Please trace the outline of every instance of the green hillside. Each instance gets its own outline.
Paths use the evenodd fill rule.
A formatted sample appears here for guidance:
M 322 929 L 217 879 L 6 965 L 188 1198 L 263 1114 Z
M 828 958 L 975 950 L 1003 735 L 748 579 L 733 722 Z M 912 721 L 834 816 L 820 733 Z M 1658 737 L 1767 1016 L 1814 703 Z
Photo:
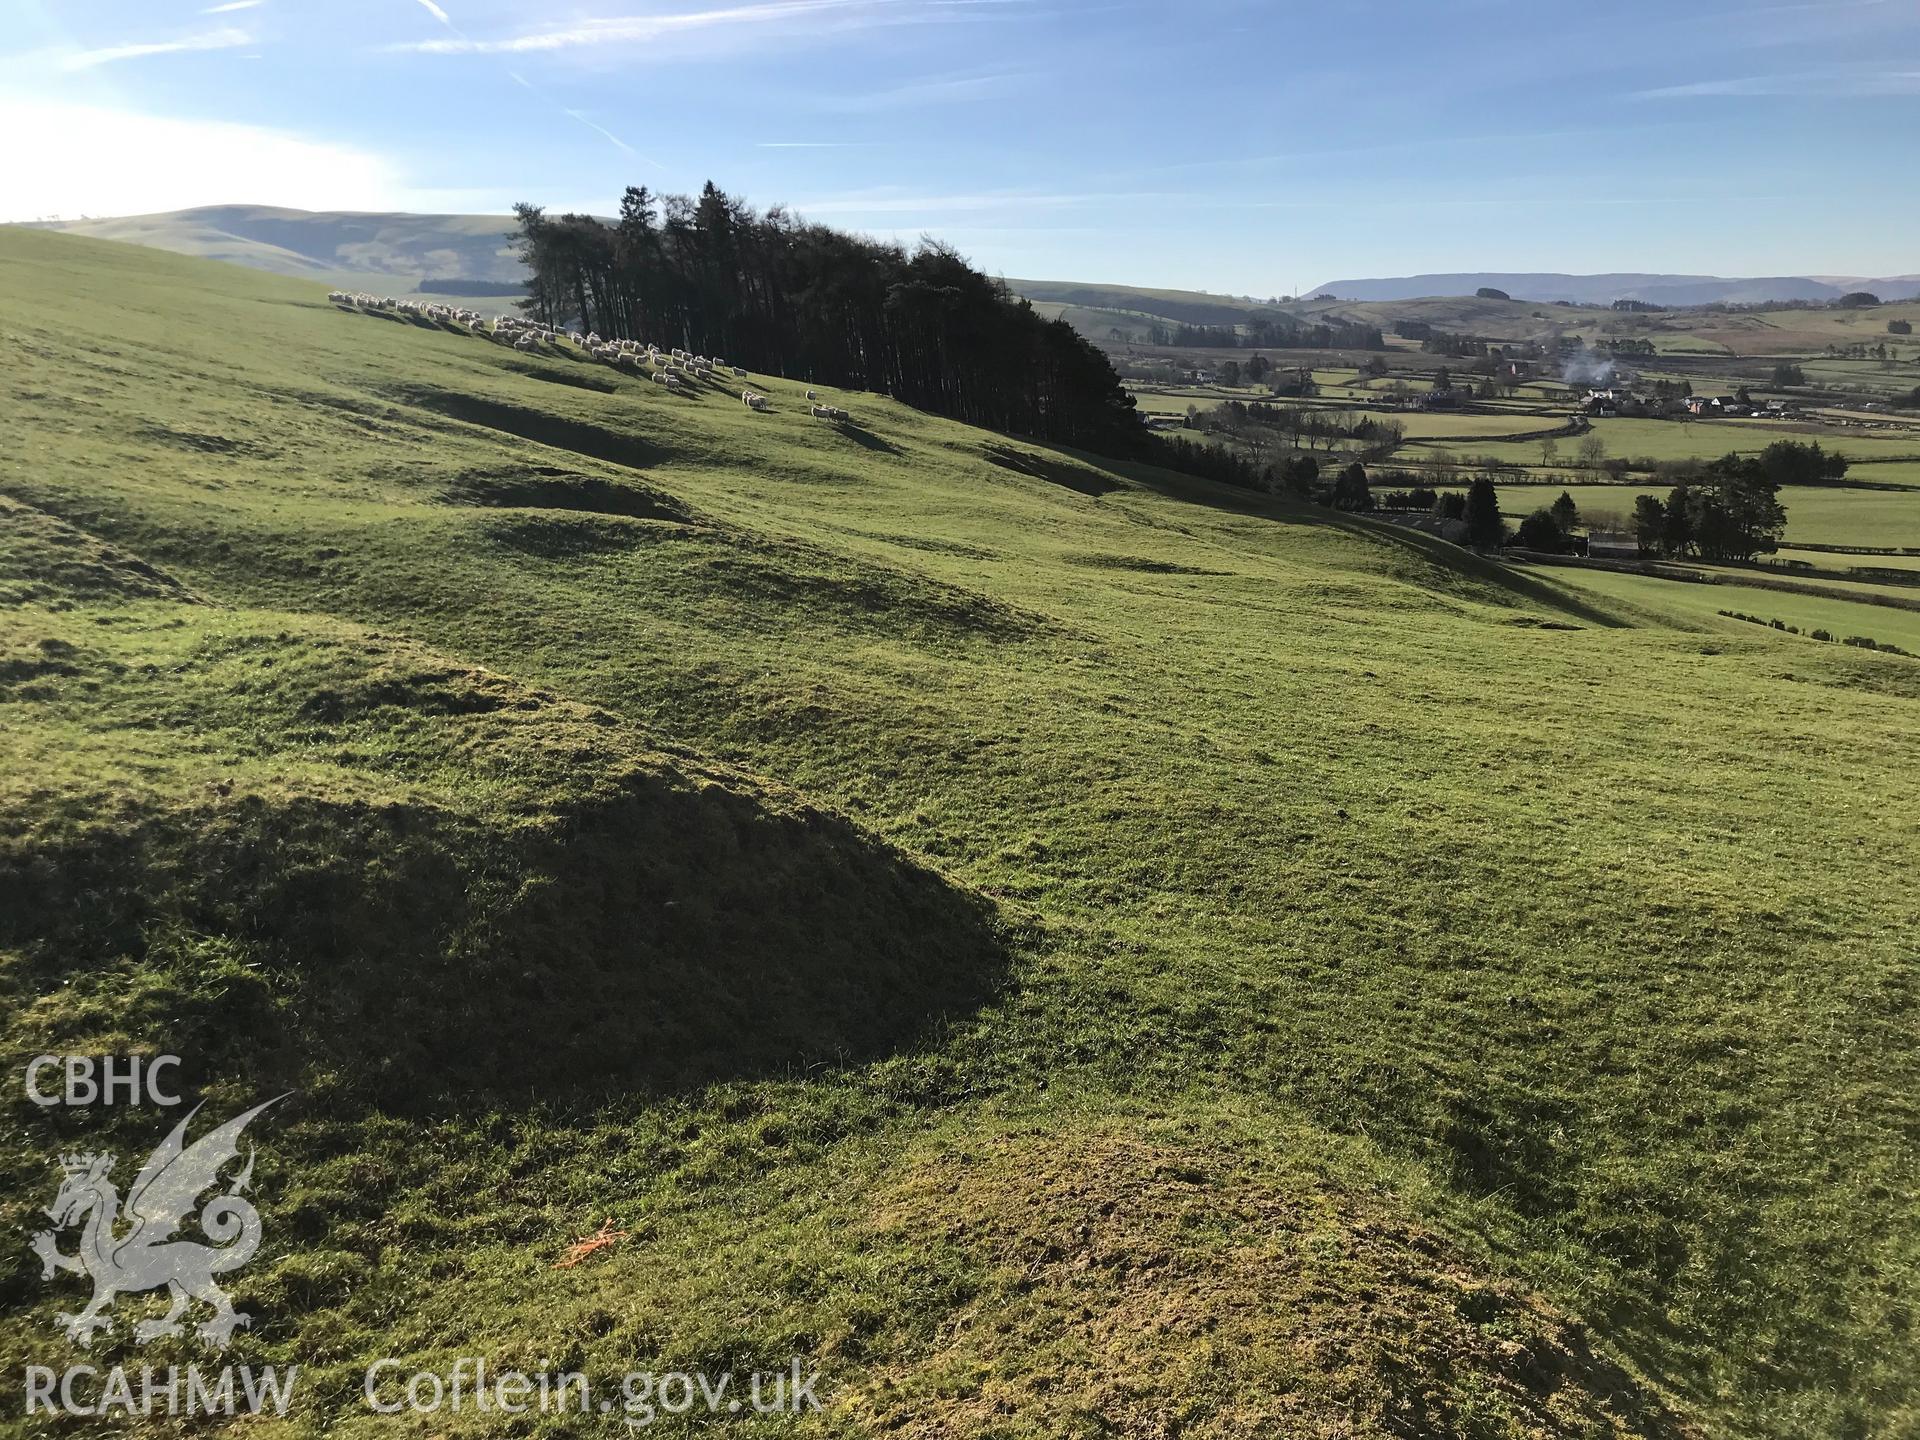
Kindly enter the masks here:
M 1254 315 L 1286 312 L 1286 306 L 1276 306 L 1243 297 L 1220 296 L 1209 293 L 1078 282 L 1011 279 L 1005 282 L 1012 291 L 1037 303 L 1151 317 L 1176 324 L 1228 326 L 1244 323 Z
M 66 233 L 132 243 L 350 287 L 407 293 L 423 279 L 518 283 L 525 276 L 508 238 L 517 228 L 512 216 L 357 212 L 316 212 L 257 205 L 226 205 L 135 216 L 59 222 L 44 227 Z
M 614 1418 L 370 1415 L 359 1384 L 374 1357 L 585 1371 L 820 1368 L 825 1413 L 791 1422 L 737 1417 L 724 1433 L 913 1437 L 1870 1436 L 1920 1426 L 1911 1330 L 1920 1291 L 1920 1097 L 1915 970 L 1919 664 L 1517 572 L 1406 531 L 970 429 L 864 394 L 829 394 L 848 424 L 810 419 L 801 382 L 754 375 L 772 414 L 715 385 L 683 396 L 563 353 L 517 354 L 447 327 L 332 308 L 319 285 L 101 241 L 13 228 L 0 251 L 0 1023 L 14 1075 L 32 1054 L 172 1051 L 211 1115 L 297 1091 L 256 1133 L 265 1247 L 232 1288 L 254 1320 L 229 1357 L 303 1367 L 299 1406 L 248 1436 L 627 1435 Z M 71 1363 L 53 1318 L 85 1295 L 27 1252 L 70 1147 L 111 1145 L 127 1172 L 158 1139 L 152 1112 L 44 1112 L 15 1092 L 0 1153 L 0 1225 L 20 1239 L 0 1273 L 0 1334 L 17 1364 Z M 130 1296 L 87 1363 L 187 1364 L 191 1341 L 132 1343 Z M 624 1237 L 574 1269 L 555 1264 L 606 1221 Z M 647 1434 L 717 1433 L 697 1415 L 660 1417 Z

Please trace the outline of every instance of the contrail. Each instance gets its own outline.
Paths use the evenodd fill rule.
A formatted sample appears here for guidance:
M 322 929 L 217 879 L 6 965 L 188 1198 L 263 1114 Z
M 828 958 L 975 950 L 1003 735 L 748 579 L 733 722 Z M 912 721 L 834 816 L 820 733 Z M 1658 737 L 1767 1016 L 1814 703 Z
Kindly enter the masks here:
M 639 151 L 606 128 L 589 119 L 579 111 L 564 105 L 518 72 L 508 71 L 509 76 L 517 83 L 549 103 L 555 110 L 596 133 L 622 151 L 662 171 L 666 171 L 668 167 Z M 418 4 L 463 41 L 471 41 L 454 22 L 448 12 L 434 0 L 417 0 Z
M 625 152 L 638 156 L 639 152 L 620 138 L 588 118 L 578 110 L 568 109 L 564 112 L 580 123 L 595 131 Z

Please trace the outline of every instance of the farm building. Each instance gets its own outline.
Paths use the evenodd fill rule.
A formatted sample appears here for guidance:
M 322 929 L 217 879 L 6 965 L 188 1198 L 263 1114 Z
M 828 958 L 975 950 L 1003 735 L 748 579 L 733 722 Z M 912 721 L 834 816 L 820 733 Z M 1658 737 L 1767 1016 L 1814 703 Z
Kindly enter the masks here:
M 1633 533 L 1624 531 L 1590 530 L 1587 536 L 1587 553 L 1590 559 L 1638 559 L 1641 555 L 1641 548 L 1637 538 Z

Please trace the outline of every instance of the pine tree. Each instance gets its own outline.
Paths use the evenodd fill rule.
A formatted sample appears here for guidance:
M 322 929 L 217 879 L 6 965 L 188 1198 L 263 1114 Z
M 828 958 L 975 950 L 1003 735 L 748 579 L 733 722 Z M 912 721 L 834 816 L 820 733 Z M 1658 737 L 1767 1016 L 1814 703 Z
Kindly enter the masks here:
M 1562 494 L 1549 506 L 1549 512 L 1553 521 L 1563 535 L 1570 536 L 1579 523 L 1579 514 L 1576 503 L 1568 492 L 1563 490 Z
M 1465 518 L 1468 528 L 1468 542 L 1473 548 L 1483 550 L 1497 549 L 1504 539 L 1505 529 L 1500 513 L 1497 493 L 1491 480 L 1481 475 L 1471 483 L 1467 495 Z

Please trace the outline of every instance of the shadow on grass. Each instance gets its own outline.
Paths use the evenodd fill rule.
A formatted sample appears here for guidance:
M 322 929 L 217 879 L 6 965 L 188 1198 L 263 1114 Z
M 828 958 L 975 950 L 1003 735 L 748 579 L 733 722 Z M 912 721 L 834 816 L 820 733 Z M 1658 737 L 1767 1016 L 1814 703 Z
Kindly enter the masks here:
M 422 386 L 400 386 L 391 392 L 395 399 L 449 418 L 506 433 L 523 439 L 631 468 L 646 468 L 667 459 L 667 451 L 625 431 L 477 395 Z
M 239 797 L 91 831 L 87 843 L 0 858 L 0 943 L 30 954 L 40 993 L 58 993 L 69 977 L 128 965 L 126 1023 L 194 1060 L 197 1072 L 242 1077 L 253 1090 L 298 1089 L 316 1099 L 415 1113 L 533 1101 L 588 1110 L 626 1092 L 664 1092 L 883 1055 L 980 1006 L 1002 983 L 1008 955 L 994 908 L 837 816 L 660 766 L 600 775 L 582 799 L 550 811 L 474 817 L 412 801 L 374 806 L 308 797 Z M 493 696 L 448 691 L 463 713 Z M 432 709 L 432 696 L 407 695 L 412 710 Z M 315 724 L 335 719 L 316 696 Z
M 604 377 L 589 368 L 553 369 L 508 359 L 501 367 L 509 372 L 548 383 L 561 384 L 602 394 L 617 394 L 621 388 L 613 379 Z M 572 364 L 577 367 L 582 363 L 576 359 Z
M 685 521 L 691 517 L 686 507 L 670 495 L 630 481 L 614 481 L 547 466 L 516 466 L 490 469 L 470 469 L 459 474 L 435 496 L 443 503 L 481 508 L 567 510 L 641 518 Z
M 898 447 L 854 421 L 842 421 L 836 423 L 835 428 L 842 434 L 846 436 L 867 450 L 889 454 L 897 454 L 901 453 Z
M 1096 497 L 1122 488 L 1122 483 L 1111 478 L 1095 465 L 1078 459 L 1052 459 L 1000 444 L 988 444 L 983 453 L 991 463 L 1023 475 L 1048 482 L 1087 496 Z
M 1380 540 L 1414 554 L 1432 565 L 1479 581 L 1519 599 L 1575 617 L 1598 628 L 1631 628 L 1628 622 L 1522 570 L 1428 534 L 1390 522 L 1381 522 L 1321 507 L 1313 507 L 1313 518 L 1330 527 Z

